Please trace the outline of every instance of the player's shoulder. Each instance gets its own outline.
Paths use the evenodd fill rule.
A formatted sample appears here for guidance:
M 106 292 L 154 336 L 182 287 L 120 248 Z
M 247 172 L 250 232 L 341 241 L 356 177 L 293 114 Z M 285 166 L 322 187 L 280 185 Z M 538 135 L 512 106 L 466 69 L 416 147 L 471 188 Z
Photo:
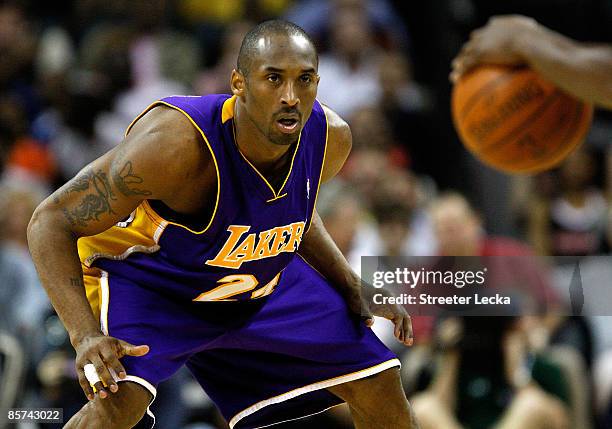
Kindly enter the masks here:
M 163 104 L 155 104 L 138 117 L 130 126 L 127 131 L 125 140 L 128 142 L 159 142 L 160 148 L 158 149 L 171 148 L 177 146 L 188 145 L 192 142 L 199 141 L 199 137 L 197 131 L 187 116 L 178 110 L 170 106 Z
M 193 146 L 193 142 L 201 142 L 202 136 L 200 131 L 202 127 L 208 128 L 213 127 L 221 120 L 221 107 L 230 96 L 226 94 L 210 94 L 201 96 L 183 95 L 174 95 L 163 98 L 153 103 L 140 115 L 134 121 L 127 129 L 126 136 L 135 133 L 147 134 L 153 137 L 160 137 L 168 141 L 172 141 L 173 145 L 184 146 Z
M 321 109 L 324 113 L 329 127 L 340 130 L 340 129 L 344 129 L 349 128 L 348 123 L 336 112 L 331 108 L 323 103 L 319 102 Z
M 174 107 L 180 109 L 188 109 L 188 113 L 198 113 L 207 116 L 212 116 L 211 113 L 216 113 L 226 100 L 230 99 L 230 95 L 226 94 L 209 94 L 205 95 L 174 95 L 163 98 L 158 103 Z
M 349 125 L 340 115 L 327 106 L 322 105 L 327 119 L 328 128 L 327 131 L 327 141 L 326 154 L 321 181 L 325 182 L 335 176 L 341 169 L 349 155 L 352 145 L 352 137 Z
M 161 103 L 153 105 L 139 117 L 129 128 L 125 138 L 121 145 L 124 149 L 119 152 L 128 155 L 132 158 L 136 157 L 144 163 L 149 164 L 153 167 L 159 167 L 164 166 L 164 171 L 179 170 L 187 172 L 198 169 L 210 157 L 204 147 L 202 135 L 193 124 L 189 116 L 174 107 Z
M 341 151 L 349 152 L 352 145 L 352 137 L 349 125 L 340 115 L 328 106 L 322 103 L 320 103 L 326 118 L 328 130 L 328 142 L 336 147 Z

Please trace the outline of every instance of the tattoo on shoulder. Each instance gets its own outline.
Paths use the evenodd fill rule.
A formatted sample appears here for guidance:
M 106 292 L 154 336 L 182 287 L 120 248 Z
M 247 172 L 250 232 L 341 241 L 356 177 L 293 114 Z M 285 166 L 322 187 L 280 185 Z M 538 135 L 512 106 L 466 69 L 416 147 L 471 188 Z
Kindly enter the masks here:
M 126 196 L 132 196 L 137 195 L 148 196 L 153 195 L 151 191 L 137 187 L 139 185 L 143 183 L 143 179 L 132 171 L 133 167 L 131 161 L 127 161 L 118 173 L 113 173 L 113 181 L 122 194 Z
M 71 279 L 70 277 L 70 282 L 71 286 L 80 287 L 84 287 L 84 282 L 82 278 L 80 277 L 77 278 L 73 277 Z
M 73 226 L 85 227 L 90 220 L 99 220 L 99 216 L 105 213 L 114 214 L 110 204 L 110 200 L 117 200 L 112 191 L 109 181 L 105 173 L 100 170 L 97 172 L 90 168 L 72 180 L 68 187 L 63 192 L 64 195 L 75 192 L 79 193 L 83 193 L 87 192 L 75 208 L 63 210 L 64 215 Z

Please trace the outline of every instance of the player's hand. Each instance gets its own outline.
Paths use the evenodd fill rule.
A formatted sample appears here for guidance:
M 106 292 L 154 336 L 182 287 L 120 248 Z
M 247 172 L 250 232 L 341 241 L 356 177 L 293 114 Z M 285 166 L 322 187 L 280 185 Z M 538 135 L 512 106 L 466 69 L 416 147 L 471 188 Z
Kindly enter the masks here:
M 84 368 L 86 364 L 93 364 L 100 380 L 94 386 L 100 398 L 105 399 L 108 395 L 107 388 L 113 393 L 118 392 L 118 386 L 109 369 L 111 369 L 121 379 L 126 378 L 126 372 L 119 359 L 126 355 L 133 356 L 143 356 L 149 352 L 149 347 L 146 345 L 135 346 L 126 342 L 100 333 L 101 334 L 91 335 L 83 338 L 79 343 L 75 345 L 76 357 L 76 366 L 79 382 L 88 400 L 94 400 L 94 393 L 89 381 L 85 375 Z
M 502 16 L 492 17 L 485 26 L 472 32 L 469 39 L 452 62 L 452 70 L 449 79 L 454 83 L 464 74 L 478 64 L 519 65 L 524 64 L 525 60 L 519 51 L 517 40 L 538 27 L 537 22 L 531 18 L 519 15 Z
M 394 336 L 407 347 L 413 345 L 413 333 L 411 319 L 404 307 L 398 304 L 375 304 L 373 298 L 373 294 L 381 294 L 384 296 L 394 296 L 390 292 L 384 289 L 377 289 L 369 285 L 364 285 L 361 289 L 361 313 L 365 320 L 366 325 L 370 327 L 374 322 L 374 316 L 378 316 L 386 318 L 394 323 Z

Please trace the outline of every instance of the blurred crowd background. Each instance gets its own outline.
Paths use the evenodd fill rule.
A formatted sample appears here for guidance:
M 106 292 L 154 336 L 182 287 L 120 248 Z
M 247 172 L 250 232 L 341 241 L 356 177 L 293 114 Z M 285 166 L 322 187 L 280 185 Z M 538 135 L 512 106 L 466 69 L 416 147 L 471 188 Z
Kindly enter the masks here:
M 612 114 L 598 110 L 586 143 L 556 170 L 529 177 L 510 177 L 488 169 L 465 152 L 452 127 L 449 110 L 451 61 L 471 32 L 494 14 L 521 13 L 578 40 L 612 43 L 612 2 L 608 0 L 280 0 L 90 0 L 45 2 L 0 0 L 0 381 L 0 411 L 11 406 L 62 407 L 69 417 L 86 401 L 75 378 L 73 350 L 40 285 L 26 246 L 26 227 L 36 204 L 88 163 L 120 142 L 127 124 L 153 100 L 170 95 L 226 92 L 242 37 L 251 26 L 267 18 L 284 18 L 299 24 L 314 38 L 320 51 L 318 99 L 336 110 L 350 123 L 354 142 L 352 153 L 340 176 L 322 189 L 317 207 L 331 235 L 357 271 L 361 255 L 518 255 L 581 256 L 610 272 L 612 237 Z M 417 346 L 406 350 L 389 340 L 389 344 L 402 357 L 404 385 L 425 428 L 489 428 L 496 422 L 507 428 L 612 428 L 612 318 L 606 317 L 561 316 L 544 312 L 530 317 L 422 319 L 414 318 Z M 181 372 L 161 386 L 153 407 L 159 428 L 225 428 L 213 406 L 187 372 Z M 347 410 L 339 406 L 327 413 L 283 427 L 351 428 Z M 385 321 L 378 321 L 376 330 L 388 342 Z M 523 415 L 532 415 L 530 426 L 520 424 Z M 611 274 L 601 280 L 612 286 Z M 553 280 L 543 287 L 556 288 Z

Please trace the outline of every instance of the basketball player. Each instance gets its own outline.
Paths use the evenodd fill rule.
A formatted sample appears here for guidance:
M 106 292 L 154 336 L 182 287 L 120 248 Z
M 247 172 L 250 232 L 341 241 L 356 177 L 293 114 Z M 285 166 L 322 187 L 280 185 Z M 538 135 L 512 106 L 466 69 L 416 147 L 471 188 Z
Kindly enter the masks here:
M 43 283 L 77 353 L 76 363 L 80 383 L 89 401 L 67 424 L 66 428 L 151 427 L 154 419 L 148 408 L 156 393 L 156 386 L 186 364 L 234 429 L 266 426 L 316 413 L 347 401 L 357 428 L 417 428 L 398 375 L 399 360 L 368 329 L 374 314 L 393 320 L 397 339 L 407 345 L 413 344 L 410 318 L 400 306 L 373 306 L 369 294 L 330 238 L 314 208 L 319 186 L 340 171 L 352 144 L 349 127 L 335 112 L 316 101 L 318 57 L 313 43 L 301 28 L 285 21 L 267 21 L 245 35 L 231 80 L 232 95 L 174 96 L 153 103 L 128 128 L 124 142 L 89 165 L 41 204 L 29 224 L 28 235 L 31 252 Z
M 452 64 L 451 81 L 456 81 L 463 74 L 478 64 L 527 65 L 558 86 L 576 97 L 604 108 L 612 109 L 612 46 L 581 43 L 568 38 L 545 27 L 528 17 L 515 15 L 493 17 L 486 26 L 473 32 L 470 39 L 464 46 Z

